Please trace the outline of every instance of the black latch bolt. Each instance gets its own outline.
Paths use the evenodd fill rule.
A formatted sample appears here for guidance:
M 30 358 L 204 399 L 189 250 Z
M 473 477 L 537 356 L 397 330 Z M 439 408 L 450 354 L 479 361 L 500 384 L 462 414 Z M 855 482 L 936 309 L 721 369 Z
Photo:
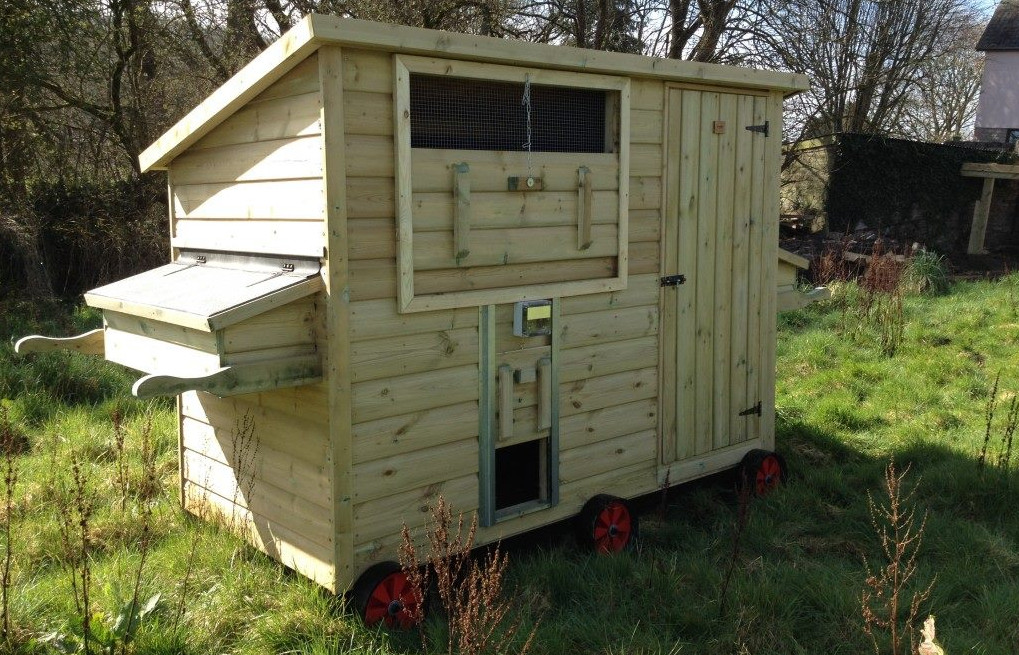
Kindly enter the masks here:
M 672 287 L 677 286 L 686 282 L 686 276 L 682 274 L 678 274 L 662 277 L 660 280 L 660 285 L 663 287 Z
M 753 415 L 762 416 L 762 402 L 758 401 L 755 406 L 739 412 L 739 416 L 749 416 Z

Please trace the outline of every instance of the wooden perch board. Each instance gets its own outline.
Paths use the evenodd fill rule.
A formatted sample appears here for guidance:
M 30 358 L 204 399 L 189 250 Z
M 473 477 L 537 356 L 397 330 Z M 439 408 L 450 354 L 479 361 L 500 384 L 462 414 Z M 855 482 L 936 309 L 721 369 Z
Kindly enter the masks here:
M 132 386 L 132 394 L 140 399 L 166 395 L 171 396 L 188 391 L 204 391 L 220 397 L 224 397 L 308 384 L 322 380 L 321 362 L 317 355 L 306 356 L 225 367 L 209 375 L 188 378 L 176 376 L 155 374 L 142 377 Z
M 91 355 L 104 355 L 105 351 L 104 330 L 100 328 L 76 336 L 64 338 L 55 338 L 36 335 L 28 336 L 19 339 L 15 345 L 15 352 L 19 354 L 49 352 L 60 350 L 70 350 Z

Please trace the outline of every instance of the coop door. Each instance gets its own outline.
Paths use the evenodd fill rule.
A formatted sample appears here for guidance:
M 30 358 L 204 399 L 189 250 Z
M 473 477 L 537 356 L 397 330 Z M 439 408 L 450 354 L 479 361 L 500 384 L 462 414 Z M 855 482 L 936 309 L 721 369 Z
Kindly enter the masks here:
M 554 327 L 558 313 L 558 301 L 537 300 L 482 307 L 480 324 L 482 351 L 480 502 L 483 525 L 491 525 L 500 520 L 554 505 L 558 502 L 558 417 L 557 384 L 558 352 Z
M 773 146 L 781 137 L 771 99 L 765 95 L 747 95 L 672 88 L 668 98 L 668 149 L 665 275 L 683 275 L 686 282 L 663 289 L 664 342 L 663 459 L 665 463 L 701 455 L 757 438 L 761 433 L 761 404 L 773 376 L 763 374 L 769 364 L 761 339 L 768 320 L 774 322 L 776 236 L 772 206 L 777 187 L 777 150 Z

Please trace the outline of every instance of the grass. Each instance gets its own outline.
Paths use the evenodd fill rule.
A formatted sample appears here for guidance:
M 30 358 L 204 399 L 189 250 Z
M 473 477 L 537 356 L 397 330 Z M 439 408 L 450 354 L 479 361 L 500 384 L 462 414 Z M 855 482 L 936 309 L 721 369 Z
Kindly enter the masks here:
M 505 581 L 524 635 L 537 623 L 534 653 L 859 653 L 873 651 L 860 611 L 868 563 L 879 567 L 883 551 L 871 521 L 868 494 L 879 500 L 889 459 L 905 472 L 917 516 L 928 516 L 916 564 L 915 591 L 935 583 L 919 616 L 936 615 L 939 639 L 947 653 L 1019 653 L 1019 522 L 1017 465 L 977 467 L 986 432 L 988 399 L 998 375 L 998 408 L 1005 408 L 1019 389 L 1019 275 L 999 281 L 955 284 L 944 297 L 906 296 L 903 306 L 903 333 L 892 357 L 882 349 L 880 326 L 840 307 L 838 299 L 858 296 L 852 285 L 838 291 L 835 301 L 781 316 L 778 352 L 777 440 L 792 473 L 792 482 L 763 501 L 751 502 L 722 612 L 719 595 L 733 549 L 733 529 L 740 508 L 731 477 L 719 476 L 671 489 L 663 517 L 654 510 L 659 494 L 644 501 L 641 548 L 618 557 L 597 557 L 575 548 L 563 527 L 546 529 L 504 544 L 510 559 Z M 75 602 L 60 546 L 59 487 L 69 485 L 71 453 L 87 469 L 95 496 L 91 577 L 96 620 L 108 626 L 130 593 L 139 564 L 144 502 L 153 517 L 140 597 L 162 599 L 122 652 L 155 653 L 419 653 L 419 637 L 366 629 L 327 594 L 214 527 L 184 517 L 178 508 L 173 407 L 168 403 L 142 403 L 124 398 L 132 376 L 112 365 L 69 354 L 15 358 L 6 337 L 38 332 L 71 334 L 98 325 L 98 316 L 88 310 L 7 304 L 0 309 L 0 400 L 20 438 L 17 487 L 12 512 L 11 652 L 52 652 L 41 637 L 74 629 Z M 124 504 L 115 431 L 109 417 L 116 407 L 123 415 L 127 487 L 141 485 L 141 433 L 150 420 L 160 494 L 150 499 L 135 493 Z M 988 461 L 997 461 L 1006 410 L 1000 409 L 992 422 Z

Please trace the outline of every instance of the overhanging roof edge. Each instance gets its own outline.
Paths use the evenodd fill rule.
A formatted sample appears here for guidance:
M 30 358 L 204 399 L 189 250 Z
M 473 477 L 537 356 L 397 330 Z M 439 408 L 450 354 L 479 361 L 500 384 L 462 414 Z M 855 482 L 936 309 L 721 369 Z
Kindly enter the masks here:
M 801 74 L 659 58 L 462 34 L 314 14 L 309 14 L 200 103 L 139 155 L 142 172 L 167 168 L 170 162 L 323 45 L 345 45 L 371 49 L 384 49 L 402 53 L 462 58 L 485 62 L 536 66 L 580 72 L 650 77 L 667 81 L 710 84 L 735 88 L 764 89 L 791 95 L 810 88 L 808 78 Z

